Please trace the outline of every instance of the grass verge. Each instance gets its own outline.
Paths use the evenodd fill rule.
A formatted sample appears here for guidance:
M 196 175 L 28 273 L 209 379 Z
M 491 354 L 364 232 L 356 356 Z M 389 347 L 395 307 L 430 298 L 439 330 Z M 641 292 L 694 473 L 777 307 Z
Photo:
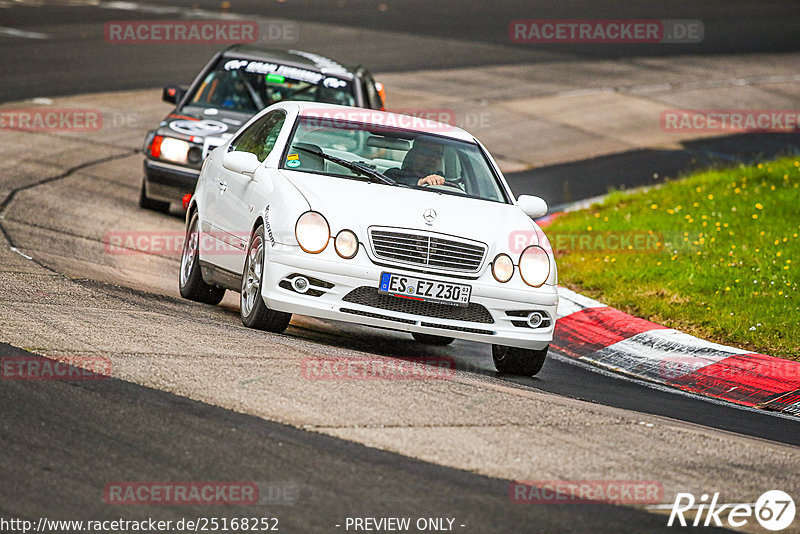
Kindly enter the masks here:
M 627 312 L 706 339 L 788 359 L 800 360 L 800 299 L 798 295 L 798 263 L 800 255 L 800 159 L 784 158 L 767 163 L 701 172 L 646 190 L 611 193 L 602 203 L 557 217 L 545 230 L 556 252 L 560 283 Z

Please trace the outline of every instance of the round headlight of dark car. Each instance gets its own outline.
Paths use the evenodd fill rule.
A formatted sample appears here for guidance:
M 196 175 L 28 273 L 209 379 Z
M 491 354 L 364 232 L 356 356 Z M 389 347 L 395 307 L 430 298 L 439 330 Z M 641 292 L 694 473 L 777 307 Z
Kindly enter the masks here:
M 519 260 L 519 266 L 520 274 L 524 282 L 529 285 L 535 287 L 539 287 L 545 283 L 550 273 L 550 261 L 547 252 L 541 247 L 537 245 L 533 245 L 526 248 L 522 253 Z
M 322 214 L 312 211 L 308 211 L 301 215 L 298 219 L 295 230 L 297 240 L 301 248 L 307 253 L 316 254 L 322 252 L 326 247 L 330 238 L 330 231 L 328 223 Z
M 512 278 L 514 271 L 514 267 L 513 262 L 509 256 L 505 254 L 498 254 L 495 258 L 492 264 L 492 274 L 497 281 L 504 283 Z
M 357 254 L 358 248 L 358 238 L 354 232 L 345 229 L 338 233 L 334 241 L 335 250 L 339 256 L 345 259 L 351 259 Z

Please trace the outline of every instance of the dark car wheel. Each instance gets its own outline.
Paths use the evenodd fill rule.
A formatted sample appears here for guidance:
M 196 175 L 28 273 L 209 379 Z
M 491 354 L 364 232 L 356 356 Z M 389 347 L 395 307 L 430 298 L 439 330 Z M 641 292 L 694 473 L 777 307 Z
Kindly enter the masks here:
M 454 338 L 450 337 L 440 336 L 427 334 L 417 333 L 412 333 L 413 338 L 420 343 L 432 345 L 448 345 L 454 341 Z
M 253 234 L 248 245 L 242 279 L 240 314 L 243 324 L 248 327 L 281 334 L 288 327 L 292 314 L 268 309 L 261 295 L 261 286 L 263 279 L 265 255 L 264 244 L 264 229 L 260 226 Z
M 500 373 L 524 376 L 535 376 L 543 367 L 549 347 L 539 350 L 526 349 L 496 345 L 492 345 L 492 354 L 495 366 Z
M 151 199 L 146 195 L 146 189 L 144 179 L 140 190 L 139 205 L 141 208 L 168 214 L 170 210 L 170 203 L 162 201 Z
M 180 293 L 183 297 L 195 301 L 215 305 L 221 301 L 225 293 L 225 289 L 220 287 L 207 284 L 202 278 L 199 262 L 199 252 L 200 240 L 198 224 L 198 215 L 195 211 L 188 226 L 183 248 L 180 267 L 179 282 Z

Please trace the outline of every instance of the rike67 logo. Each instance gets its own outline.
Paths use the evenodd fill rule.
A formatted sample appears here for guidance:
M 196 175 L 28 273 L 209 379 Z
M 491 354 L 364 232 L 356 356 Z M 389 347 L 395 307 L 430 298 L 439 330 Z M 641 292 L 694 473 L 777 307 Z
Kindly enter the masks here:
M 715 493 L 709 502 L 709 494 L 703 494 L 698 501 L 691 493 L 678 493 L 672 507 L 667 526 L 706 526 L 728 527 L 740 528 L 746 526 L 753 518 L 765 529 L 772 531 L 780 531 L 785 529 L 793 523 L 796 513 L 795 503 L 791 496 L 781 490 L 770 490 L 761 495 L 755 503 L 719 503 L 719 493 Z

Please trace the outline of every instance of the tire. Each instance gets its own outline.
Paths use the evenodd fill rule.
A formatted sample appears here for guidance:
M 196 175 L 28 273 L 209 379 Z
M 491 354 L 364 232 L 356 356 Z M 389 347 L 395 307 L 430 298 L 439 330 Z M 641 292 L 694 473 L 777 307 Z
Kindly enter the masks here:
M 171 203 L 148 198 L 146 194 L 145 180 L 143 178 L 139 200 L 139 206 L 144 209 L 145 209 L 168 214 L 170 210 L 170 204 Z
M 202 278 L 201 269 L 199 263 L 199 245 L 198 216 L 196 211 L 192 216 L 188 225 L 181 258 L 179 278 L 179 287 L 182 298 L 213 305 L 219 304 L 225 293 L 225 289 L 220 287 L 207 284 Z
M 248 327 L 268 331 L 274 333 L 283 333 L 288 326 L 293 314 L 268 309 L 261 295 L 261 285 L 263 281 L 264 265 L 264 230 L 262 225 L 257 230 L 253 233 L 248 244 L 242 279 L 240 305 L 240 315 L 243 324 Z
M 536 376 L 542 368 L 544 364 L 549 347 L 539 350 L 526 349 L 496 345 L 492 345 L 492 354 L 495 366 L 498 371 L 503 374 L 510 374 L 524 376 Z
M 413 338 L 418 342 L 423 344 L 434 345 L 442 345 L 440 346 L 448 345 L 454 341 L 454 338 L 450 337 L 441 336 L 419 333 L 412 333 Z

